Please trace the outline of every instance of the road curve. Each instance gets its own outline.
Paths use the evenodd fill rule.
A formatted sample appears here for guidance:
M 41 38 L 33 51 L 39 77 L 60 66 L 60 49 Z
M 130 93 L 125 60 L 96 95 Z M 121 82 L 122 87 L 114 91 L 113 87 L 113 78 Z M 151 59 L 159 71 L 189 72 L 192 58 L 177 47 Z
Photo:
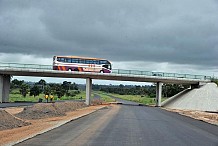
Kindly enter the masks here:
M 114 106 L 100 110 L 89 115 L 74 121 L 68 123 L 60 127 L 20 143 L 16 146 L 63 146 L 85 145 L 92 146 L 172 146 L 176 145 L 183 146 L 218 146 L 218 126 L 213 125 L 209 124 L 186 117 L 173 113 L 154 107 L 119 105 Z

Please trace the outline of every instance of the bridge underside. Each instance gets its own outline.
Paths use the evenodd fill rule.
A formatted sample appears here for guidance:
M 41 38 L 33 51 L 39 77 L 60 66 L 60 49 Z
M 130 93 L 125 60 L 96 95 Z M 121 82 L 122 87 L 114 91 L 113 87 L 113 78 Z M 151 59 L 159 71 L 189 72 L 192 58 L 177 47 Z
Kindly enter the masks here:
M 0 75 L 0 100 L 1 104 L 3 102 L 9 102 L 9 96 L 10 84 L 10 80 L 11 76 L 9 75 Z M 90 105 L 91 101 L 90 99 L 91 97 L 92 84 L 92 80 L 91 78 L 87 78 L 86 81 L 86 99 L 85 103 L 88 105 Z M 161 102 L 162 88 L 162 83 L 158 82 L 157 82 L 156 93 L 156 106 L 161 106 Z

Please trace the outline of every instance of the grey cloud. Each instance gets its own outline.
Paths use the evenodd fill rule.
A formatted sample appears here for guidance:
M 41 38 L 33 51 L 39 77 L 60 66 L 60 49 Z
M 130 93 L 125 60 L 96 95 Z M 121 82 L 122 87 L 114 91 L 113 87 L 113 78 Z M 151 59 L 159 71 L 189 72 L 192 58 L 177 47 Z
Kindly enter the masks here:
M 168 62 L 174 64 L 190 64 L 202 66 L 217 66 L 218 46 L 218 8 L 217 1 L 209 0 L 195 0 L 191 1 L 187 0 L 182 1 L 176 0 L 138 0 L 134 1 L 130 0 L 99 0 L 87 1 L 65 0 L 43 0 L 35 1 L 19 0 L 15 1 L 11 0 L 2 0 L 0 3 L 0 53 L 23 53 L 43 56 L 64 55 L 70 55 L 89 56 L 107 58 L 113 61 L 139 61 Z

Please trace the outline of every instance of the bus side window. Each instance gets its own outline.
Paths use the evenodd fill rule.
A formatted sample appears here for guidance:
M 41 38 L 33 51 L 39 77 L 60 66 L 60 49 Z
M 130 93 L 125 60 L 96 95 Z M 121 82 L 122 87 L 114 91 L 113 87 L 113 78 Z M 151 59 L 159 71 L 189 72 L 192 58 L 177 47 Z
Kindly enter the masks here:
M 72 58 L 72 63 L 78 63 L 79 59 L 75 58 Z
M 79 63 L 80 63 L 84 64 L 85 62 L 85 60 L 83 59 L 79 59 Z
M 93 64 L 100 64 L 98 62 L 100 61 L 96 60 L 93 60 Z
M 58 58 L 58 61 L 63 62 L 65 61 L 65 58 Z
M 70 58 L 66 58 L 66 62 L 69 63 L 73 62 L 72 61 L 72 59 Z
M 93 63 L 92 60 L 86 60 L 85 63 L 88 64 L 92 64 Z

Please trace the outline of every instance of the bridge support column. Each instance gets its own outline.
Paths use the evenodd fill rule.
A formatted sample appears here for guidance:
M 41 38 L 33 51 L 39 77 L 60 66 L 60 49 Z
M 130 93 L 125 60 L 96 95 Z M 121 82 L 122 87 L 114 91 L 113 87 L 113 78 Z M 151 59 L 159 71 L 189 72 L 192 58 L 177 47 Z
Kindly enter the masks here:
M 91 78 L 87 78 L 86 81 L 86 102 L 84 102 L 88 105 L 90 105 L 91 101 L 90 99 L 91 97 L 92 83 L 92 79 Z
M 156 106 L 159 107 L 161 106 L 161 101 L 162 91 L 162 87 L 163 83 L 157 82 L 156 89 Z
M 5 102 L 9 102 L 9 97 L 10 83 L 10 75 L 0 75 L 0 103 Z

